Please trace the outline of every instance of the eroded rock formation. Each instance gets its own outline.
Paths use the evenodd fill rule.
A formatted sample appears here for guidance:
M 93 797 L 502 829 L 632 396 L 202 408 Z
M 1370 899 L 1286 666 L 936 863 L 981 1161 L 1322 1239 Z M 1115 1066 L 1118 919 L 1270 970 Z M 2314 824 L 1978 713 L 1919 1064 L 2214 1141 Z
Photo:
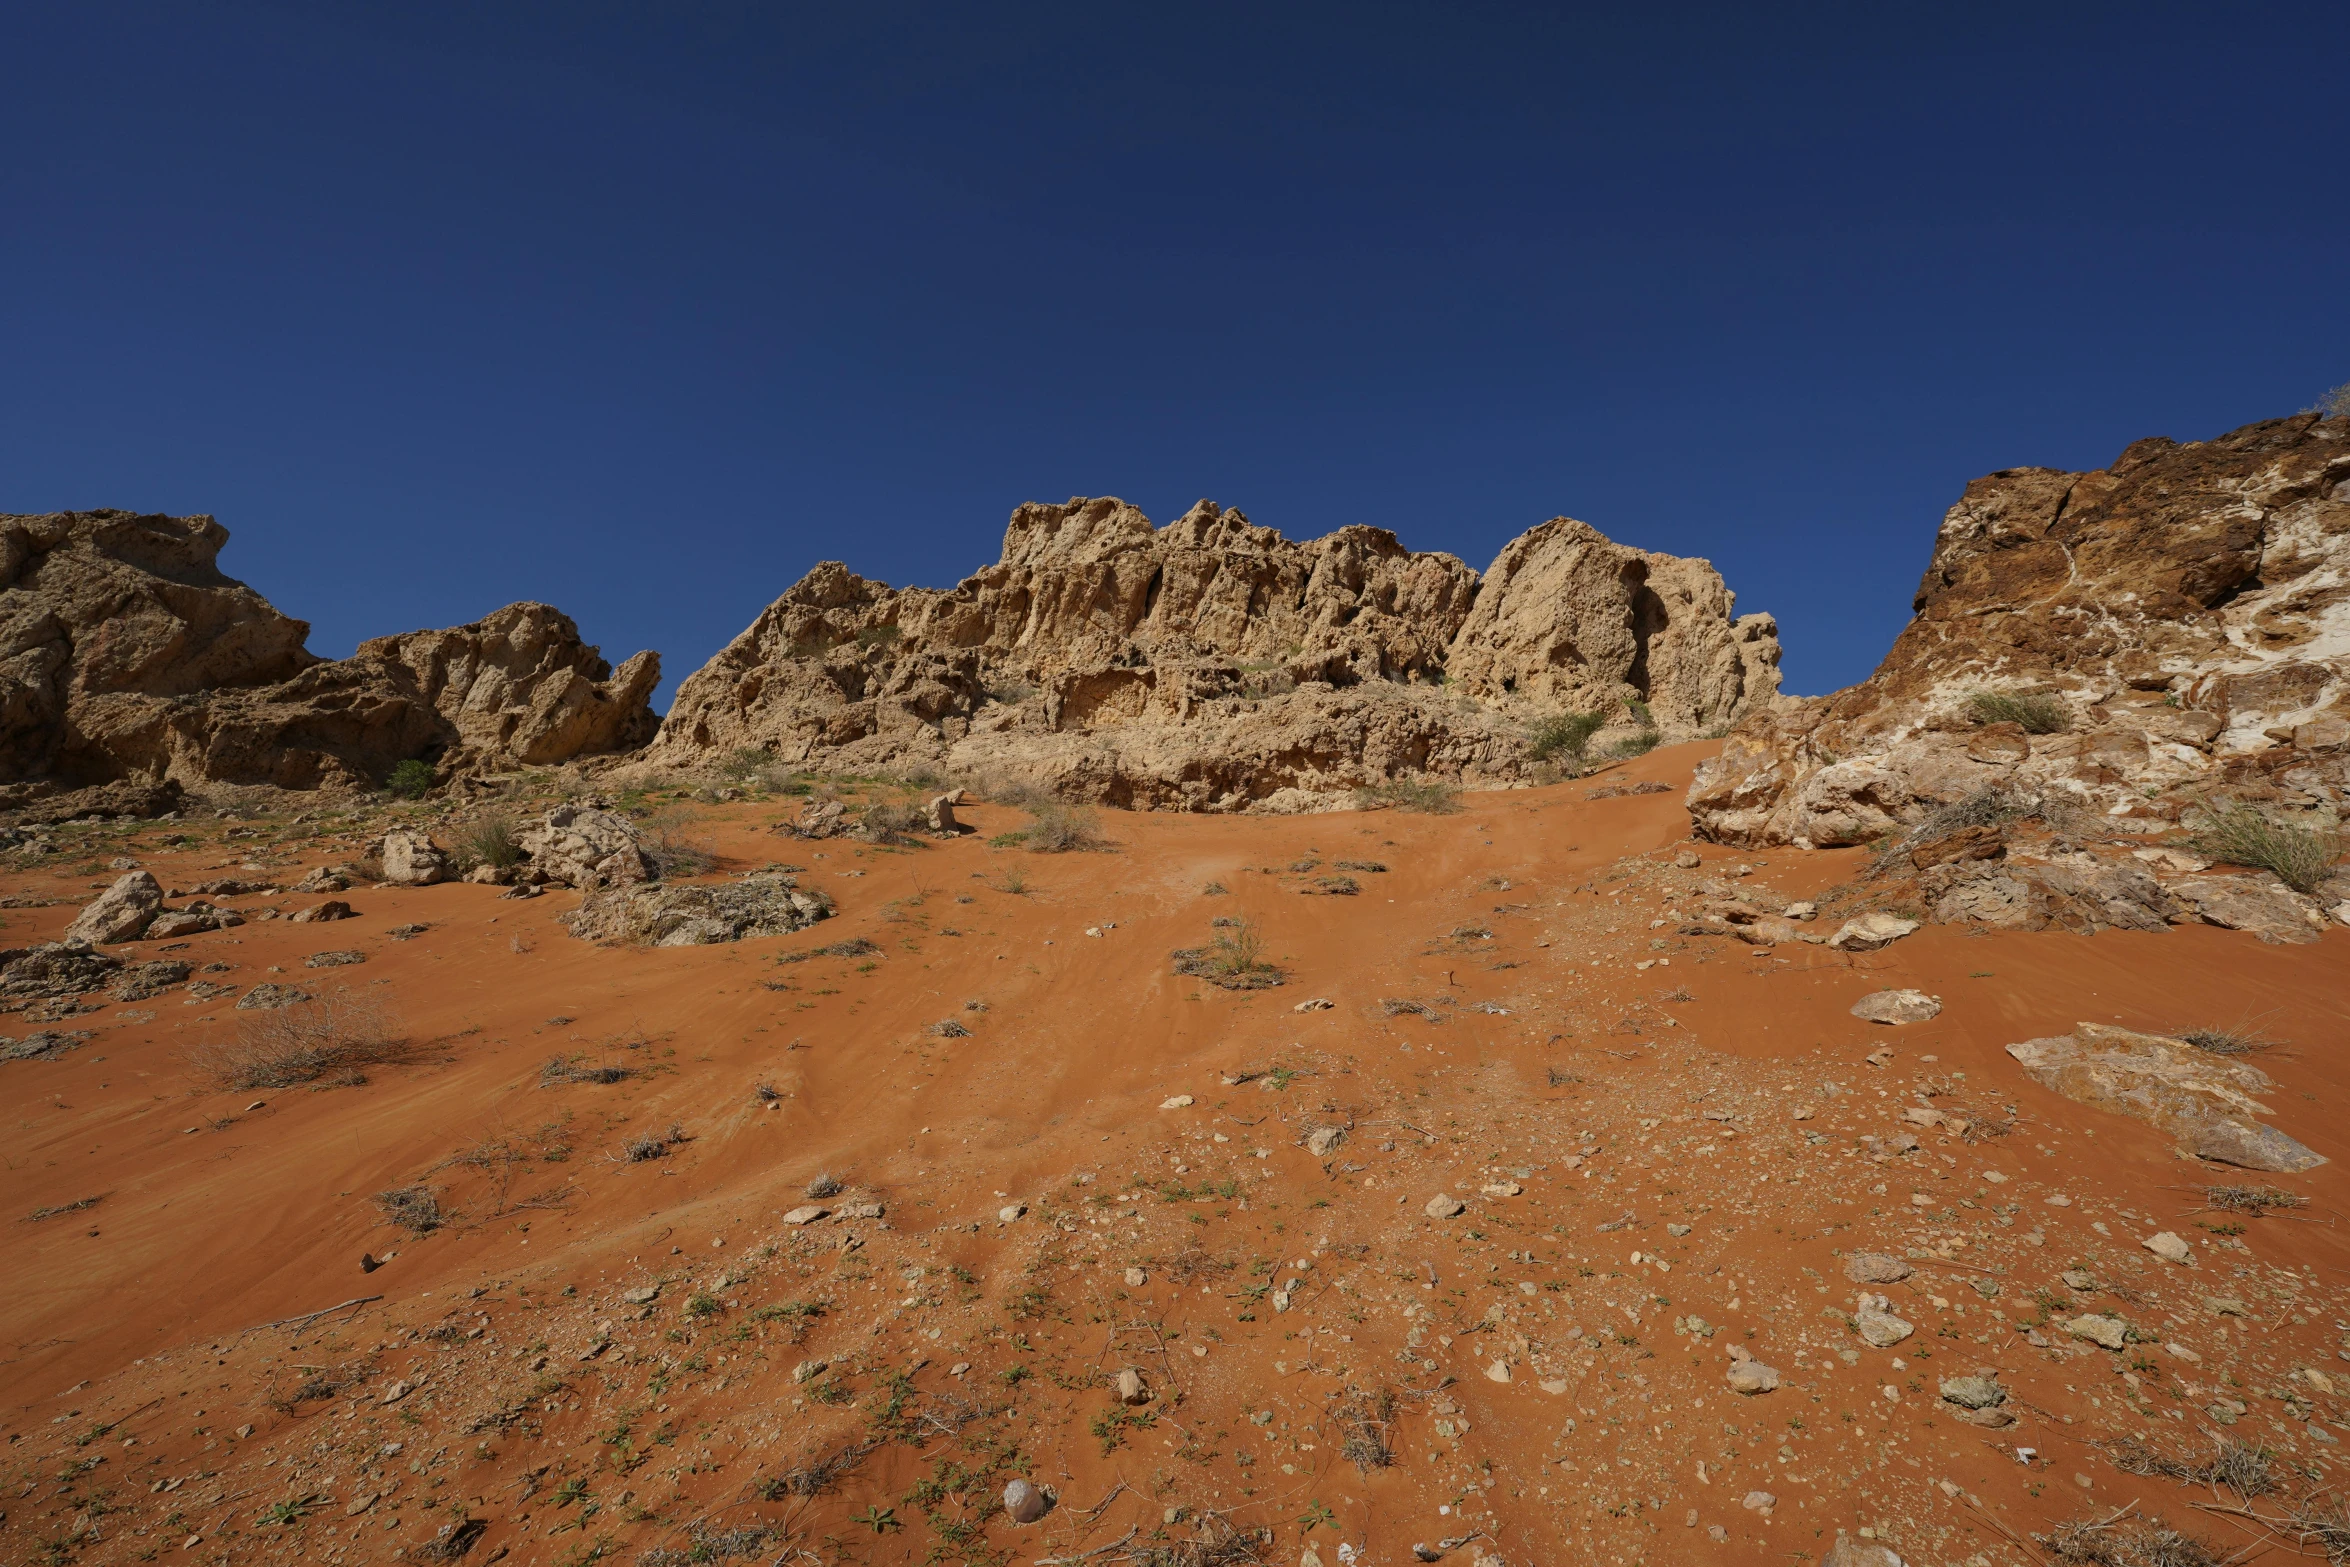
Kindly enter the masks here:
M 1665 734 L 1684 737 L 1727 722 L 1776 693 L 1778 646 L 1769 616 L 1731 617 L 1732 596 L 1708 564 L 1616 546 L 1583 523 L 1558 518 L 1511 543 L 1484 579 L 1455 556 L 1407 551 L 1391 532 L 1359 525 L 1299 543 L 1206 501 L 1162 529 L 1125 502 L 1107 498 L 1021 506 L 1008 525 L 1000 560 L 950 590 L 891 589 L 830 562 L 817 566 L 682 686 L 650 758 L 680 766 L 751 748 L 786 764 L 833 768 L 931 766 L 1024 779 L 1076 799 L 1176 809 L 1305 808 L 1351 788 L 1421 773 L 1489 783 L 1523 776 L 1525 722 L 1558 711 L 1605 711 L 1622 731 L 1640 727 L 1642 711 Z
M 1870 680 L 1830 697 L 1754 708 L 1692 787 L 1688 802 L 1700 836 L 1731 843 L 1830 846 L 1871 841 L 1994 784 L 2067 799 L 2110 829 L 2155 834 L 2173 826 L 2209 791 L 2287 811 L 2340 808 L 2350 778 L 2350 420 L 2307 414 L 2257 423 L 2207 442 L 2138 441 L 2096 473 L 2017 468 L 1974 481 L 1944 519 L 1908 625 Z
M 322 661 L 304 648 L 308 628 L 217 568 L 228 531 L 213 519 L 96 511 L 0 517 L 0 786 L 14 784 L 10 803 L 28 803 L 45 791 L 116 782 L 373 787 L 400 761 L 423 758 L 447 769 L 543 763 L 642 745 L 657 727 L 648 700 L 659 678 L 658 655 L 640 652 L 615 674 L 565 615 L 543 604 L 516 603 L 468 626 L 372 640 L 347 660 Z

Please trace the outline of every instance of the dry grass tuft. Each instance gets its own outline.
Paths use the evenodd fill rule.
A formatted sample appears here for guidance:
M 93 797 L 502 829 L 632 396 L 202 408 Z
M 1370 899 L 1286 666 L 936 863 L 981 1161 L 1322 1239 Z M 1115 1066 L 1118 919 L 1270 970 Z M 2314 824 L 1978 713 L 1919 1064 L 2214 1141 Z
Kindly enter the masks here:
M 448 1220 L 434 1188 L 418 1184 L 379 1192 L 375 1201 L 386 1220 L 419 1235 L 438 1229 Z
M 2184 1042 L 2213 1055 L 2232 1057 L 2262 1052 L 2276 1047 L 2276 1042 L 2241 1025 L 2230 1029 L 2208 1028 L 2189 1031 L 2179 1036 Z
M 2037 1537 L 2057 1562 L 2088 1567 L 2221 1567 L 2223 1558 L 2204 1543 L 2169 1527 L 2162 1520 L 2114 1516 L 2099 1520 L 2075 1520 L 2057 1525 L 2050 1533 Z
M 200 1043 L 189 1051 L 190 1065 L 217 1088 L 242 1090 L 282 1088 L 323 1081 L 342 1087 L 365 1083 L 364 1067 L 410 1064 L 419 1059 L 418 1049 L 397 1030 L 380 1001 L 340 989 L 328 996 L 291 1006 L 249 1013 L 233 1038 Z
M 1216 935 L 1208 947 L 1176 950 L 1172 955 L 1176 974 L 1200 978 L 1223 989 L 1238 991 L 1262 989 L 1282 984 L 1283 970 L 1262 956 L 1262 940 L 1252 924 L 1238 919 Z
M 2198 816 L 2189 841 L 2197 852 L 2225 863 L 2268 870 L 2298 893 L 2313 893 L 2350 849 L 2341 832 L 2300 826 L 2269 815 L 2242 801 L 2206 801 L 2197 801 Z
M 2271 1210 L 2299 1209 L 2308 1206 L 2308 1197 L 2271 1187 L 2235 1185 L 2215 1185 L 2204 1188 L 2205 1205 L 2213 1209 L 2243 1213 L 2253 1216 L 2263 1216 Z
M 1387 1434 L 1394 1420 L 1398 1398 L 1392 1389 L 1382 1387 L 1376 1390 L 1351 1389 L 1334 1411 L 1341 1430 L 1340 1455 L 1363 1473 L 1392 1464 L 1395 1456 Z

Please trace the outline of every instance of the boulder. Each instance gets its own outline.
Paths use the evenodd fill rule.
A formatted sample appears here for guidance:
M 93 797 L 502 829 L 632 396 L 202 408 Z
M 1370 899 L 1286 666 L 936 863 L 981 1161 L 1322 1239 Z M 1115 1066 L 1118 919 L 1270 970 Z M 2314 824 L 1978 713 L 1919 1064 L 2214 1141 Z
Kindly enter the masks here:
M 135 940 L 145 931 L 163 904 L 163 890 L 154 877 L 145 870 L 134 870 L 120 877 L 96 899 L 86 906 L 63 934 L 63 941 L 103 944 Z
M 2254 1119 L 2271 1111 L 2255 1095 L 2270 1088 L 2266 1074 L 2241 1059 L 2216 1056 L 2180 1041 L 2084 1021 L 2073 1034 L 2009 1044 L 2007 1051 L 2036 1083 L 2077 1101 L 2150 1123 L 2168 1132 L 2197 1155 L 2253 1169 L 2287 1172 L 2309 1169 L 2326 1161 L 2290 1137 Z
M 821 890 L 800 888 L 795 877 L 779 872 L 758 872 L 725 884 L 627 882 L 590 893 L 579 908 L 558 918 L 575 937 L 596 942 L 664 947 L 713 944 L 796 932 L 834 914 L 834 903 Z
M 953 795 L 944 794 L 931 798 L 924 807 L 925 823 L 929 831 L 939 834 L 955 834 L 965 830 L 957 821 L 954 809 L 961 791 L 955 791 Z
M 288 918 L 293 922 L 302 923 L 332 922 L 354 917 L 354 911 L 348 903 L 338 900 L 327 900 L 314 906 L 297 911 Z
M 123 966 L 119 959 L 95 951 L 85 943 L 66 941 L 0 952 L 0 995 L 13 1000 L 60 999 L 97 990 L 110 983 Z
M 1465 1212 L 1467 1206 L 1465 1202 L 1448 1194 L 1440 1194 L 1428 1200 L 1424 1207 L 1425 1214 L 1432 1218 L 1443 1219 L 1457 1217 Z
M 257 1010 L 278 1009 L 310 1001 L 311 994 L 293 986 L 272 982 L 262 982 L 251 987 L 235 1004 L 236 1010 Z
M 571 802 L 553 808 L 537 825 L 522 832 L 518 842 L 534 873 L 544 880 L 585 890 L 626 886 L 654 879 L 657 868 L 643 846 L 641 835 L 627 819 L 588 802 Z
M 1749 1358 L 1733 1362 L 1725 1374 L 1725 1381 L 1732 1391 L 1745 1396 L 1753 1396 L 1775 1390 L 1780 1384 L 1780 1373 L 1758 1360 Z
M 2142 1243 L 2146 1250 L 2166 1261 L 2186 1266 L 2194 1266 L 2193 1248 L 2174 1232 L 2163 1231 L 2148 1238 Z
M 2317 941 L 2324 930 L 2324 919 L 2315 904 L 2294 893 L 2270 872 L 2245 875 L 2212 875 L 2188 877 L 2171 883 L 2169 890 L 2186 903 L 2204 923 L 2257 935 L 2263 942 L 2299 944 Z
M 2083 1314 L 2067 1321 L 2066 1328 L 2067 1334 L 2115 1351 L 2123 1349 L 2127 1342 L 2127 1325 L 2120 1318 L 2099 1314 Z
M 144 939 L 158 941 L 174 940 L 220 928 L 219 915 L 206 910 L 190 908 L 182 910 L 166 910 L 156 915 L 147 926 Z
M 1940 1014 L 1942 1007 L 1941 999 L 1913 989 L 1893 989 L 1874 992 L 1864 997 L 1849 1009 L 1851 1015 L 1875 1023 L 1895 1025 L 1929 1021 Z
M 1847 920 L 1825 943 L 1833 949 L 1848 951 L 1874 951 L 1919 929 L 1919 922 L 1876 910 Z
M 1987 1370 L 1968 1375 L 1940 1379 L 1939 1387 L 1943 1401 L 1968 1409 L 1978 1410 L 1994 1408 L 2006 1402 L 2007 1392 L 1998 1381 L 1996 1372 Z
M 424 832 L 396 829 L 386 833 L 375 849 L 385 883 L 401 886 L 422 886 L 435 884 L 449 879 L 451 864 L 448 854 Z

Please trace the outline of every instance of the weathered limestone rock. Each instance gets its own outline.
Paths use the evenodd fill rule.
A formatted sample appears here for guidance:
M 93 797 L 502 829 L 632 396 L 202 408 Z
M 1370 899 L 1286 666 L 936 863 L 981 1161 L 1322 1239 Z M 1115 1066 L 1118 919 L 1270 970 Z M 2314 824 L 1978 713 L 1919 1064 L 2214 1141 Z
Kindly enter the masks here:
M 163 890 L 152 875 L 143 869 L 124 874 L 94 901 L 87 905 L 63 933 L 62 940 L 94 945 L 135 940 L 145 930 L 163 904 Z
M 1526 775 L 1523 730 L 1528 719 L 1589 702 L 1631 730 L 1636 700 L 1668 734 L 1691 735 L 1771 698 L 1777 687 L 1777 641 L 1768 616 L 1730 620 L 1730 595 L 1707 564 L 1617 547 L 1583 524 L 1559 518 L 1511 545 L 1485 581 L 1451 555 L 1411 553 L 1384 530 L 1357 526 L 1298 543 L 1206 501 L 1162 529 L 1120 500 L 1080 499 L 1015 512 L 999 560 L 950 590 L 892 589 L 822 563 L 682 686 L 649 759 L 684 767 L 752 746 L 787 764 L 839 768 L 935 765 L 1033 783 L 1066 797 L 1124 806 L 1202 810 L 1323 809 L 1363 785 L 1426 775 L 1502 783 Z
M 641 836 L 628 819 L 589 803 L 573 802 L 553 808 L 538 825 L 521 833 L 518 842 L 533 871 L 545 880 L 583 889 L 628 885 L 653 879 L 657 869 L 644 848 Z
M 1854 1253 L 1846 1259 L 1845 1270 L 1848 1279 L 1857 1283 L 1886 1284 L 1899 1282 L 1909 1277 L 1912 1271 L 1908 1263 L 1899 1258 L 1879 1253 Z
M 2326 1162 L 2322 1156 L 2254 1118 L 2272 1111 L 2253 1095 L 2271 1086 L 2265 1073 L 2241 1060 L 2215 1056 L 2180 1041 L 2085 1021 L 2069 1036 L 2030 1040 L 2007 1046 L 2007 1052 L 2041 1085 L 2085 1104 L 2149 1122 L 2169 1132 L 2199 1156 L 2253 1169 L 2294 1173 Z
M 1849 1009 L 1851 1015 L 1867 1021 L 1891 1025 L 1908 1024 L 1929 1021 L 1941 1013 L 1942 1004 L 1939 998 L 1911 989 L 1893 989 L 1874 992 L 1862 998 Z
M 1975 480 L 1945 516 L 1908 625 L 1869 681 L 1829 697 L 1752 709 L 1687 796 L 1699 836 L 1729 843 L 1828 846 L 1866 841 L 1996 782 L 2061 794 L 2115 824 L 2167 826 L 2195 793 L 2244 793 L 2288 809 L 2339 808 L 2350 796 L 2350 420 L 2306 414 L 2254 424 L 2206 442 L 2138 441 L 2101 472 L 2012 469 Z M 1986 692 L 2028 699 L 2054 727 L 2030 734 L 2011 714 L 1978 712 L 1974 698 Z
M 834 914 L 834 905 L 820 890 L 801 890 L 791 875 L 762 871 L 719 886 L 690 883 L 628 883 L 592 892 L 578 909 L 559 918 L 575 936 L 592 941 L 658 946 L 704 945 L 795 932 Z
M 283 615 L 216 565 L 229 533 L 213 519 L 95 511 L 0 517 L 0 785 L 35 779 L 64 789 L 121 781 L 143 786 L 215 784 L 372 788 L 401 760 L 436 759 L 446 768 L 551 761 L 643 744 L 656 725 L 647 700 L 658 681 L 657 657 L 642 653 L 615 675 L 565 616 L 543 604 L 514 604 L 471 626 L 368 641 L 350 659 L 324 662 L 305 650 L 307 624 Z
M 436 884 L 449 878 L 450 864 L 448 854 L 425 833 L 401 829 L 386 832 L 376 849 L 384 881 L 393 885 L 420 886 Z

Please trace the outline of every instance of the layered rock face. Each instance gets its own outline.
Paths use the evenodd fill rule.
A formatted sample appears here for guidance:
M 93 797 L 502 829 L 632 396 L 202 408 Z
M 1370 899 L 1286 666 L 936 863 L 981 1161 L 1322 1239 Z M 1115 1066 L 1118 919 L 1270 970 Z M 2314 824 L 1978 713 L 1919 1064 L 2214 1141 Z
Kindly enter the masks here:
M 2138 441 L 2096 473 L 2017 468 L 1974 481 L 1944 519 L 1908 625 L 1870 680 L 1828 698 L 1754 708 L 1692 787 L 1688 804 L 1700 836 L 1731 843 L 1833 846 L 1874 840 L 1995 784 L 2071 803 L 2110 830 L 2162 832 L 2214 792 L 2281 810 L 2337 811 L 2350 782 L 2350 420 L 2308 414 L 2254 424 L 2208 442 Z
M 148 782 L 372 787 L 399 761 L 425 758 L 447 769 L 545 763 L 642 745 L 658 725 L 647 701 L 659 678 L 658 655 L 642 652 L 615 673 L 560 611 L 535 603 L 513 604 L 470 626 L 371 640 L 349 660 L 321 661 L 303 647 L 308 628 L 217 568 L 228 533 L 213 519 L 97 511 L 0 518 L 0 783 L 66 787 L 137 778 Z
M 1485 579 L 1452 555 L 1410 552 L 1388 531 L 1358 526 L 1299 543 L 1206 501 L 1162 529 L 1122 500 L 1081 499 L 1014 512 L 999 561 L 950 590 L 890 589 L 829 562 L 816 567 L 681 688 L 650 757 L 685 766 L 753 748 L 789 764 L 833 768 L 933 765 L 1024 779 L 1078 800 L 1171 809 L 1303 808 L 1342 790 L 1420 773 L 1487 782 L 1522 776 L 1525 720 L 1559 710 L 1606 711 L 1635 727 L 1629 703 L 1644 703 L 1665 733 L 1687 735 L 1727 722 L 1777 691 L 1777 635 L 1767 615 L 1731 621 L 1732 597 L 1708 564 L 1622 548 L 1581 523 L 1560 518 L 1514 541 Z

